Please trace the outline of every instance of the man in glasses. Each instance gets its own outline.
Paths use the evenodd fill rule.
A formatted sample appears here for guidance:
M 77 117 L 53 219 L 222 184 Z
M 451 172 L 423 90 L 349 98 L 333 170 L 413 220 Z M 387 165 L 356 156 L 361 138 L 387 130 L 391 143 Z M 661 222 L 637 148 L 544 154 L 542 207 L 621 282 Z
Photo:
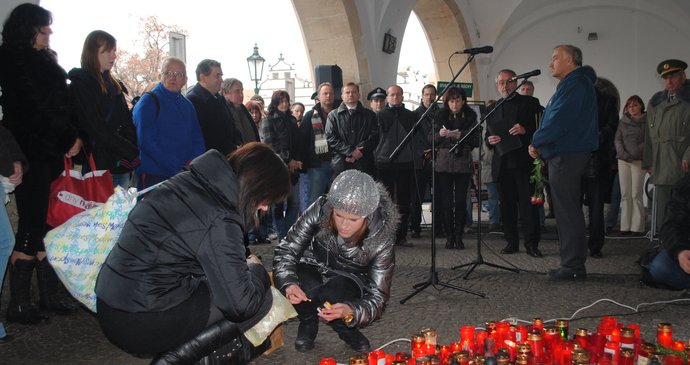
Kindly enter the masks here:
M 517 80 L 513 79 L 515 72 L 509 69 L 500 70 L 495 78 L 497 90 L 501 97 L 494 106 L 503 101 L 487 120 L 488 131 L 486 141 L 494 150 L 491 163 L 492 177 L 497 181 L 504 235 L 507 243 L 501 254 L 512 254 L 519 251 L 518 216 L 521 225 L 526 253 L 533 257 L 539 258 L 543 255 L 538 248 L 540 238 L 539 212 L 537 206 L 531 203 L 531 197 L 535 193 L 534 184 L 530 182 L 533 160 L 527 151 L 537 127 L 542 113 L 542 108 L 537 99 L 527 95 L 513 94 L 517 87 Z
M 163 181 L 176 174 L 187 163 L 205 151 L 205 144 L 194 107 L 190 101 L 180 93 L 187 81 L 185 62 L 177 58 L 169 57 L 163 61 L 158 85 L 151 91 L 144 94 L 133 109 L 133 118 L 137 131 L 138 141 L 141 157 L 141 164 L 136 170 L 139 190 Z

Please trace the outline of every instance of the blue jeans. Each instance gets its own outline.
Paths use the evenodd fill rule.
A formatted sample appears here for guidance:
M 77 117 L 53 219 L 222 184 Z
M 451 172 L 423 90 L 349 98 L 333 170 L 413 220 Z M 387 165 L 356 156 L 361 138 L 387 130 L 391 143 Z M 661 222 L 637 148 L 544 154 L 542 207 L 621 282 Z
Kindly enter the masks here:
M 295 223 L 299 207 L 299 182 L 292 186 L 291 194 L 288 197 L 287 201 L 274 204 L 272 208 L 272 214 L 277 236 L 279 241 L 286 237 L 288 229 Z
M 649 263 L 648 268 L 651 275 L 656 282 L 668 285 L 678 289 L 690 289 L 690 274 L 683 271 L 675 259 L 671 257 L 666 249 L 662 249 L 653 260 Z
M 14 231 L 11 225 L 6 208 L 4 206 L 0 210 L 0 288 L 4 281 L 4 277 L 9 259 L 15 243 Z M 0 201 L 4 205 L 6 197 L 4 187 L 0 183 Z M 0 322 L 0 338 L 7 336 L 2 322 Z
M 489 223 L 493 225 L 499 225 L 501 222 L 501 213 L 499 207 L 498 188 L 496 182 L 491 182 L 485 184 L 487 188 L 488 196 L 487 204 L 487 208 L 489 215 Z
M 307 174 L 309 182 L 309 197 L 307 203 L 307 207 L 317 200 L 319 197 L 327 192 L 331 184 L 333 172 L 330 161 L 322 161 L 314 167 L 310 167 L 307 171 Z

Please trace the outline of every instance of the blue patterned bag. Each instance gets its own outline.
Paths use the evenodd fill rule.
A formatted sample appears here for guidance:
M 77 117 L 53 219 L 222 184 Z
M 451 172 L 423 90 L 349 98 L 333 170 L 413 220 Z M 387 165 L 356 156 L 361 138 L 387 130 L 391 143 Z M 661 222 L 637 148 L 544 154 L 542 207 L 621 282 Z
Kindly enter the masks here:
M 78 300 L 95 313 L 96 309 L 96 303 L 95 284 L 101 267 L 117 241 L 129 214 L 137 202 L 137 197 L 146 193 L 161 185 L 164 181 L 138 192 L 136 188 L 130 188 L 128 192 L 117 186 L 114 193 L 104 204 L 77 214 L 61 225 L 48 232 L 44 239 L 47 257 L 58 276 L 72 296 Z

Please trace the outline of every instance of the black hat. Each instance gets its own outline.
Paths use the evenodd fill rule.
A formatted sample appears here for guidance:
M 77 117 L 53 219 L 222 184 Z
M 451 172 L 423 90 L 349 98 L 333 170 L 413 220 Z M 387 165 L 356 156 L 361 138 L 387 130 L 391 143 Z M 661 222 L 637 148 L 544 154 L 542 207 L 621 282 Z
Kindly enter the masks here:
M 670 59 L 662 62 L 657 66 L 657 72 L 662 78 L 666 76 L 676 72 L 685 70 L 687 67 L 687 63 L 680 60 L 674 59 Z
M 385 98 L 387 95 L 386 91 L 382 88 L 380 87 L 378 87 L 373 90 L 367 95 L 367 100 L 371 100 L 377 98 Z

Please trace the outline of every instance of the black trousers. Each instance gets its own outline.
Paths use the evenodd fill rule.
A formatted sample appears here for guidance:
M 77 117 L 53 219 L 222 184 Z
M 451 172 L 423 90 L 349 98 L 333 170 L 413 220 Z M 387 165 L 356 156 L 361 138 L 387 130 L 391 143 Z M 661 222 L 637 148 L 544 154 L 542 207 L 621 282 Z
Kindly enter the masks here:
M 466 205 L 467 193 L 472 175 L 469 173 L 438 173 L 436 188 L 439 193 L 438 195 L 439 201 L 434 194 L 434 210 L 438 207 L 442 207 L 445 221 L 445 226 L 448 237 L 455 234 L 461 237 L 465 226 L 467 215 Z
M 412 181 L 411 176 L 413 172 L 413 165 L 410 163 L 400 167 L 393 168 L 377 166 L 377 176 L 379 181 L 384 185 L 394 201 L 397 205 L 400 213 L 400 222 L 396 234 L 396 243 L 406 239 L 407 234 L 411 203 L 410 200 L 412 188 Z
M 592 177 L 587 177 L 583 178 L 583 185 L 584 201 L 588 208 L 589 224 L 589 236 L 588 247 L 591 252 L 599 252 L 603 247 L 605 239 L 605 228 L 604 205 L 605 199 L 604 192 L 606 188 L 605 184 L 609 183 L 609 180 L 599 175 Z
M 50 227 L 46 222 L 48 209 L 48 202 L 51 182 L 60 174 L 63 165 L 59 163 L 38 161 L 30 161 L 30 167 L 23 176 L 22 183 L 16 187 L 15 192 L 18 220 L 16 239 L 14 250 L 32 256 L 36 256 L 37 252 L 46 251 L 43 239 Z
M 173 348 L 189 340 L 198 334 L 208 325 L 218 320 L 212 318 L 210 293 L 206 285 L 200 285 L 191 297 L 177 306 L 162 312 L 148 312 L 136 313 L 119 310 L 111 307 L 101 300 L 97 300 L 97 317 L 104 333 L 108 340 L 124 351 L 135 354 L 158 354 Z M 216 314 L 221 312 L 213 306 Z
M 429 162 L 424 168 L 415 170 L 416 181 L 411 190 L 410 227 L 412 231 L 419 232 L 421 231 L 422 210 L 422 204 L 428 190 L 430 190 L 432 181 L 432 170 Z
M 499 177 L 497 181 L 498 185 L 500 206 L 504 234 L 508 245 L 513 248 L 519 248 L 518 217 L 521 223 L 522 232 L 524 237 L 524 245 L 526 249 L 537 249 L 541 237 L 538 206 L 531 204 L 531 197 L 534 192 L 534 187 L 529 181 L 531 173 L 530 169 L 518 168 L 502 168 Z
M 325 301 L 332 303 L 340 303 L 346 300 L 361 298 L 361 292 L 359 286 L 351 279 L 337 275 L 329 275 L 325 276 L 318 272 L 314 266 L 303 264 L 297 264 L 297 271 L 300 287 L 311 301 L 301 303 L 294 306 L 300 320 L 316 320 L 317 308 L 323 307 Z
M 549 165 L 549 180 L 553 197 L 560 248 L 561 268 L 572 270 L 586 270 L 585 264 L 587 256 L 587 244 L 585 234 L 585 224 L 582 207 L 581 181 L 585 173 L 590 157 L 590 153 L 555 156 L 548 161 Z

